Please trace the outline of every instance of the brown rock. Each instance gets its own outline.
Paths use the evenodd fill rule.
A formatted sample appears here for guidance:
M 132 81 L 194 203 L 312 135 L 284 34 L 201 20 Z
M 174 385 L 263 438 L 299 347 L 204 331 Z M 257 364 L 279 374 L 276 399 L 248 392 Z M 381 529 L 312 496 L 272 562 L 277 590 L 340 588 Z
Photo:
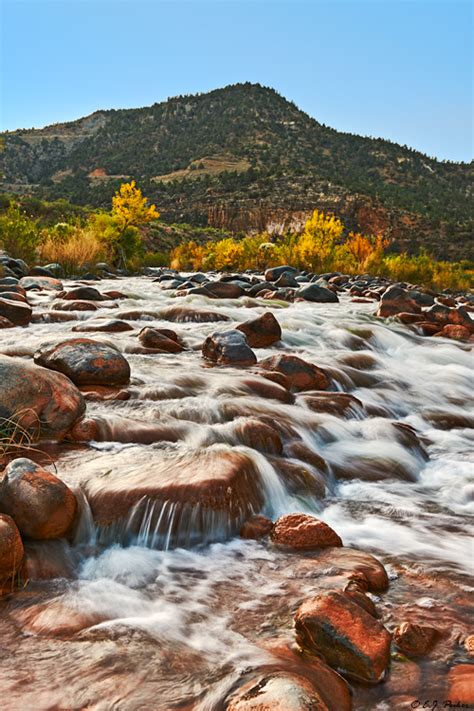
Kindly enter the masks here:
M 284 482 L 287 489 L 290 493 L 308 495 L 319 498 L 324 498 L 326 491 L 326 483 L 325 478 L 321 471 L 311 466 L 305 466 L 302 462 L 297 462 L 281 457 L 270 457 L 270 461 L 277 471 L 280 477 Z
M 416 329 L 414 330 L 420 331 L 422 335 L 428 336 L 432 336 L 439 332 L 439 325 L 435 323 L 427 321 L 421 321 L 416 324 Z
M 294 402 L 294 396 L 284 387 L 277 383 L 269 382 L 267 378 L 254 377 L 241 380 L 241 384 L 247 392 L 253 393 L 260 397 L 277 400 L 284 403 L 291 404 Z
M 189 322 L 199 323 L 229 321 L 230 319 L 227 315 L 214 311 L 200 309 L 196 309 L 186 306 L 174 306 L 172 307 L 168 307 L 160 311 L 159 318 L 172 322 L 184 323 Z M 128 318 L 124 315 L 121 315 L 121 318 Z M 156 317 L 156 313 L 151 315 Z
M 397 314 L 397 319 L 405 324 L 411 324 L 419 322 L 423 318 L 423 314 L 415 313 L 402 312 Z
M 93 287 L 89 286 L 79 286 L 59 295 L 62 299 L 74 301 L 103 301 L 107 299 L 107 297 L 104 297 L 98 290 Z
M 340 548 L 335 548 L 329 551 L 324 551 L 318 552 L 316 559 L 318 567 L 331 567 L 335 573 L 339 572 L 345 574 L 351 580 L 365 580 L 367 584 L 367 590 L 374 592 L 383 592 L 387 590 L 389 583 L 386 571 L 382 563 L 373 556 L 367 553 L 354 549 L 344 547 Z
M 14 301 L 4 298 L 0 298 L 0 316 L 9 321 L 16 326 L 27 326 L 31 320 L 32 314 L 32 309 L 28 304 Z
M 19 279 L 19 286 L 26 290 L 45 290 L 60 291 L 64 288 L 62 282 L 58 279 L 52 277 L 42 276 L 27 276 Z
M 79 324 L 73 327 L 71 331 L 80 332 L 109 332 L 114 333 L 134 330 L 132 325 L 124 321 L 115 319 L 109 320 L 98 320 Z
M 446 695 L 455 708 L 454 704 L 464 704 L 469 705 L 474 704 L 474 665 L 470 664 L 458 664 L 451 668 L 448 675 L 448 686 Z
M 177 423 L 173 426 L 160 423 L 141 423 L 131 419 L 115 417 L 107 419 L 99 415 L 95 415 L 77 420 L 68 437 L 74 441 L 111 441 L 125 443 L 151 444 L 162 441 L 175 442 L 180 440 L 187 428 L 185 423 Z
M 291 388 L 296 391 L 311 390 L 326 390 L 330 384 L 329 379 L 324 370 L 296 356 L 280 354 L 266 358 L 259 362 L 259 367 L 264 370 L 282 373 L 286 377 Z
M 165 334 L 164 330 L 146 327 L 141 330 L 138 336 L 140 342 L 144 347 L 158 350 L 163 352 L 178 353 L 184 350 L 183 346 L 177 341 L 177 335 L 167 329 Z M 174 338 L 170 338 L 170 333 L 173 333 Z
M 268 517 L 261 515 L 254 515 L 244 523 L 240 531 L 240 537 L 247 539 L 260 539 L 270 534 L 274 523 Z
M 246 335 L 247 341 L 250 347 L 255 348 L 263 348 L 268 347 L 279 341 L 282 335 L 281 328 L 274 315 L 270 312 L 266 312 L 261 316 L 255 319 L 250 320 L 240 324 L 236 328 L 241 331 Z
M 38 540 L 58 538 L 65 536 L 71 528 L 77 509 L 76 499 L 72 491 L 58 478 L 40 467 L 30 460 L 25 458 L 21 458 L 10 462 L 6 468 L 0 481 L 0 510 L 13 518 L 23 536 Z
M 9 516 L 4 514 L 0 514 L 0 595 L 8 589 L 8 583 L 15 575 L 22 563 L 24 554 L 23 546 L 19 531 L 13 519 Z
M 118 350 L 108 344 L 84 338 L 77 338 L 68 340 L 55 345 L 46 345 L 40 348 L 34 355 L 34 362 L 44 367 L 66 374 L 75 384 L 93 384 L 116 385 L 127 383 L 130 378 L 130 367 L 127 361 Z
M 62 311 L 94 311 L 98 309 L 97 305 L 91 301 L 72 301 L 70 302 L 58 302 L 52 305 L 52 309 Z
M 428 653 L 433 646 L 440 635 L 439 631 L 433 627 L 423 626 L 408 622 L 403 622 L 400 626 L 395 629 L 393 635 L 393 640 L 398 649 L 409 657 L 415 657 L 422 656 Z
M 234 429 L 234 432 L 239 441 L 246 446 L 268 454 L 281 454 L 283 449 L 282 441 L 278 432 L 269 425 L 255 418 L 249 418 L 247 419 L 238 421 Z
M 207 337 L 203 345 L 202 351 L 203 357 L 219 365 L 234 365 L 241 366 L 254 365 L 257 361 L 255 354 L 248 345 L 245 336 L 242 332 L 235 329 L 221 332 L 216 332 Z
M 382 681 L 389 663 L 391 636 L 382 624 L 342 593 L 330 592 L 308 600 L 301 605 L 295 616 L 295 628 L 298 642 L 302 648 L 324 657 L 329 665 L 339 670 L 344 674 L 355 680 L 376 683 Z
M 312 411 L 327 413 L 341 417 L 349 417 L 361 412 L 363 408 L 362 402 L 354 396 L 347 393 L 335 392 L 319 392 L 318 391 L 305 393 L 301 398 Z
M 464 643 L 464 647 L 469 657 L 474 657 L 474 635 L 470 635 L 465 639 Z
M 434 335 L 437 337 L 444 337 L 460 341 L 465 342 L 469 341 L 470 333 L 469 329 L 462 325 L 447 324 L 443 327 L 441 331 L 435 333 Z
M 342 541 L 336 532 L 325 523 L 309 515 L 296 513 L 282 516 L 278 519 L 274 525 L 271 536 L 273 542 L 276 546 L 297 550 L 313 550 L 319 548 L 337 546 L 342 546 Z
M 390 316 L 394 316 L 403 312 L 414 313 L 421 313 L 421 308 L 411 297 L 409 291 L 397 286 L 391 286 L 383 293 L 379 305 L 376 316 L 384 318 Z
M 82 395 L 74 384 L 64 375 L 37 366 L 16 358 L 0 356 L 0 417 L 15 420 L 35 434 L 37 439 L 61 439 L 71 428 L 75 422 L 84 413 L 85 405 Z
M 0 316 L 0 329 L 6 328 L 10 328 L 15 327 L 15 324 L 8 319 L 2 316 Z

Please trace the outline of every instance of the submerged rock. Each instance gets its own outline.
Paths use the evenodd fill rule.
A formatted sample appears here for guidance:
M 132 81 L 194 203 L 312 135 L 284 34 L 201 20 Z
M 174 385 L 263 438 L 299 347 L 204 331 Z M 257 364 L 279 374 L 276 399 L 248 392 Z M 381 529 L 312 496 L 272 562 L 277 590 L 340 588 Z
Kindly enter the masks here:
M 0 511 L 9 515 L 13 518 L 23 536 L 37 540 L 53 539 L 65 536 L 70 530 L 76 515 L 77 505 L 76 499 L 72 491 L 62 481 L 27 458 L 21 458 L 10 462 L 6 468 L 0 481 Z
M 130 378 L 130 367 L 127 361 L 118 350 L 108 344 L 84 338 L 77 338 L 64 341 L 55 345 L 46 345 L 40 348 L 34 355 L 34 362 L 40 365 L 67 375 L 74 383 L 82 385 L 89 384 L 117 385 L 127 383 Z
M 338 546 L 342 546 L 342 540 L 335 531 L 324 522 L 310 515 L 298 513 L 281 516 L 276 522 L 272 530 L 271 537 L 274 544 L 281 547 L 297 550 L 313 550 L 319 548 Z
M 409 622 L 403 622 L 400 626 L 395 629 L 393 635 L 393 641 L 399 650 L 408 656 L 416 657 L 426 655 L 433 646 L 440 635 L 439 631 L 435 628 L 423 625 L 419 625 Z
M 356 680 L 372 683 L 378 683 L 383 679 L 389 663 L 391 636 L 383 625 L 347 596 L 342 593 L 331 591 L 308 600 L 301 605 L 295 616 L 295 628 L 298 642 L 302 648 L 324 657 L 329 665 L 339 670 L 345 675 Z

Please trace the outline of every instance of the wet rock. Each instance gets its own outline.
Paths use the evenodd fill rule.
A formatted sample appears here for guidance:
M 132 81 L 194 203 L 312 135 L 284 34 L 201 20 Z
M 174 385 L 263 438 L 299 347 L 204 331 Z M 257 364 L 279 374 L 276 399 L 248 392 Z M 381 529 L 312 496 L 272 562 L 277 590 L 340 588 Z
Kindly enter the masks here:
M 439 332 L 439 325 L 435 323 L 427 321 L 421 321 L 416 324 L 415 330 L 419 332 L 425 336 L 431 336 L 435 335 L 435 333 Z
M 252 448 L 267 454 L 281 454 L 283 447 L 279 433 L 269 425 L 255 418 L 250 418 L 240 421 L 235 425 L 234 432 L 239 441 L 245 446 Z
M 411 297 L 409 292 L 403 288 L 398 286 L 391 286 L 382 295 L 376 315 L 383 318 L 396 315 L 403 312 L 408 313 L 421 313 L 421 308 Z
M 253 296 L 260 296 L 264 292 L 272 291 L 277 290 L 277 287 L 273 284 L 267 281 L 263 281 L 253 285 L 246 290 L 248 295 Z
M 20 568 L 23 560 L 24 551 L 23 545 L 19 531 L 14 521 L 10 516 L 0 513 L 0 595 L 8 590 L 8 584 Z
M 247 339 L 248 345 L 252 348 L 265 348 L 270 346 L 279 341 L 282 335 L 281 328 L 275 316 L 271 312 L 267 312 L 255 319 L 250 320 L 240 324 L 236 328 L 244 333 Z
M 265 516 L 261 515 L 254 515 L 244 523 L 240 531 L 240 536 L 245 539 L 255 539 L 257 540 L 265 537 L 270 534 L 273 526 L 272 520 Z
M 16 326 L 27 326 L 31 320 L 32 314 L 32 309 L 28 304 L 11 300 L 7 298 L 0 298 L 0 316 L 14 324 Z
M 342 540 L 335 531 L 324 522 L 317 519 L 311 515 L 296 513 L 282 516 L 276 521 L 271 534 L 272 541 L 276 546 L 297 550 L 312 550 L 320 548 L 336 546 L 342 546 Z
M 101 320 L 97 320 L 79 324 L 73 327 L 71 331 L 80 332 L 105 332 L 116 333 L 134 330 L 133 326 L 125 321 L 113 319 L 107 320 Z
M 76 338 L 54 345 L 46 345 L 40 348 L 34 355 L 34 360 L 37 364 L 62 373 L 66 375 L 76 384 L 93 384 L 116 385 L 127 383 L 130 378 L 130 366 L 124 357 L 113 347 L 107 344 L 84 338 Z
M 384 694 L 388 696 L 399 694 L 404 694 L 417 691 L 422 681 L 421 672 L 420 668 L 415 662 L 408 660 L 402 660 L 392 659 L 390 666 L 390 671 L 389 676 L 384 685 Z M 406 708 L 410 708 L 409 704 Z M 411 708 L 414 708 L 412 703 Z
M 228 282 L 213 281 L 215 282 L 209 282 L 202 286 L 190 289 L 188 293 L 193 294 L 199 294 L 207 296 L 210 298 L 227 298 L 231 299 L 238 298 L 245 293 L 244 289 L 237 284 Z
M 183 346 L 178 342 L 176 333 L 167 330 L 157 329 L 149 327 L 146 327 L 141 330 L 138 336 L 140 342 L 144 347 L 158 350 L 163 352 L 174 353 L 178 353 L 184 350 Z M 175 336 L 173 338 L 169 336 Z
M 293 273 L 288 271 L 284 271 L 278 278 L 275 283 L 275 287 L 280 288 L 292 287 L 299 288 L 299 283 L 295 278 Z
M 293 461 L 285 458 L 273 456 L 269 458 L 272 464 L 277 471 L 287 490 L 291 493 L 299 495 L 311 496 L 322 499 L 325 495 L 326 491 L 326 487 L 325 478 L 321 471 L 311 466 L 304 465 L 302 462 Z
M 422 656 L 428 653 L 440 636 L 440 632 L 435 628 L 423 625 L 419 625 L 409 622 L 403 622 L 400 626 L 395 629 L 393 633 L 393 640 L 398 649 L 409 657 L 415 657 Z
M 2 316 L 0 316 L 0 329 L 9 328 L 15 327 L 15 324 L 13 323 L 8 319 Z
M 301 647 L 314 654 L 322 655 L 328 664 L 353 679 L 370 683 L 381 682 L 389 665 L 391 636 L 381 623 L 341 592 L 329 592 L 308 600 L 301 605 L 295 616 L 295 628 L 298 642 Z
M 260 397 L 276 400 L 285 403 L 290 404 L 294 402 L 294 397 L 288 390 L 277 383 L 273 383 L 265 378 L 255 378 L 247 378 L 241 381 L 241 384 L 247 392 L 253 393 Z
M 244 366 L 256 364 L 257 360 L 256 356 L 247 343 L 246 336 L 240 331 L 235 329 L 221 332 L 216 332 L 207 337 L 203 345 L 202 351 L 203 357 L 219 365 L 236 365 Z
M 112 417 L 107 419 L 99 415 L 88 416 L 77 421 L 69 434 L 69 438 L 74 441 L 81 442 L 96 441 L 101 442 L 105 441 L 127 443 L 151 444 L 164 441 L 175 442 L 179 440 L 186 431 L 186 424 L 178 423 L 173 426 L 160 423 L 142 423 L 128 418 Z M 109 399 L 118 399 L 114 397 Z
M 72 301 L 70 302 L 57 302 L 52 305 L 52 309 L 62 311 L 96 311 L 98 308 L 95 302 L 89 301 Z
M 469 657 L 474 657 L 474 635 L 469 635 L 464 641 L 464 647 Z
M 442 329 L 434 334 L 435 337 L 444 337 L 463 342 L 467 342 L 469 339 L 471 334 L 468 328 L 462 325 L 446 324 Z
M 9 515 L 13 518 L 21 534 L 26 537 L 38 540 L 53 539 L 65 536 L 71 528 L 76 514 L 77 504 L 74 494 L 62 481 L 27 458 L 21 458 L 10 462 L 4 471 L 0 484 L 0 511 Z
M 367 596 L 359 587 L 358 580 L 355 586 L 353 585 L 354 581 L 350 581 L 343 592 L 353 602 L 360 606 L 370 615 L 375 618 L 379 617 L 375 604 L 372 599 Z
M 293 267 L 286 265 L 275 267 L 266 270 L 264 275 L 265 281 L 270 282 L 275 282 L 280 276 L 286 272 L 294 275 L 298 273 L 297 269 Z
M 327 413 L 341 417 L 350 417 L 363 411 L 363 405 L 359 399 L 347 393 L 333 392 L 321 392 L 310 392 L 300 397 L 312 411 Z
M 104 297 L 98 290 L 93 287 L 87 286 L 80 286 L 72 289 L 59 295 L 62 299 L 66 300 L 77 301 L 104 301 L 108 297 Z
M 225 706 L 225 711 L 349 711 L 351 707 L 349 691 L 345 689 L 336 694 L 332 693 L 326 703 L 325 697 L 330 688 L 326 679 L 322 689 L 315 687 L 307 678 L 284 671 L 269 671 L 246 683 L 229 697 Z
M 424 410 L 420 413 L 424 419 L 435 427 L 442 430 L 461 429 L 474 429 L 474 417 L 466 413 L 461 413 L 453 411 L 431 410 Z
M 189 307 L 172 306 L 164 309 L 160 311 L 159 316 L 161 319 L 173 322 L 182 323 L 191 322 L 200 323 L 229 321 L 230 319 L 227 315 L 214 311 L 200 309 L 196 309 Z M 121 315 L 121 318 L 126 318 L 126 315 Z
M 412 324 L 419 322 L 424 318 L 422 314 L 418 314 L 402 312 L 396 315 L 396 318 L 402 323 L 407 325 Z
M 327 567 L 332 569 L 334 573 L 340 573 L 346 575 L 350 581 L 355 580 L 360 584 L 361 580 L 366 582 L 368 591 L 376 593 L 381 592 L 385 592 L 388 588 L 389 583 L 387 573 L 381 562 L 373 556 L 367 553 L 354 549 L 344 547 L 318 552 L 315 558 L 318 568 L 323 568 Z
M 340 302 L 339 301 L 337 294 L 331 290 L 322 286 L 320 286 L 314 283 L 308 285 L 300 288 L 295 293 L 295 298 L 299 298 L 309 302 L 332 303 Z
M 297 459 L 310 465 L 320 472 L 327 472 L 327 465 L 322 456 L 299 439 L 285 443 L 285 455 Z
M 32 431 L 38 439 L 61 439 L 70 430 L 74 423 L 84 412 L 85 404 L 82 396 L 78 389 L 65 375 L 48 370 L 16 358 L 0 356 L 0 417 L 18 420 L 23 427 Z
M 329 387 L 330 383 L 329 379 L 323 369 L 305 361 L 297 356 L 282 354 L 268 357 L 259 362 L 259 367 L 264 370 L 282 373 L 286 378 L 290 387 L 295 391 L 312 390 L 325 390 Z
M 28 291 L 29 290 L 44 290 L 63 291 L 63 285 L 60 280 L 52 277 L 44 276 L 25 276 L 19 280 L 19 285 Z
M 469 705 L 474 704 L 474 668 L 472 664 L 457 664 L 451 668 L 448 674 L 447 685 L 447 691 L 446 695 L 455 709 L 454 704 L 464 704 Z

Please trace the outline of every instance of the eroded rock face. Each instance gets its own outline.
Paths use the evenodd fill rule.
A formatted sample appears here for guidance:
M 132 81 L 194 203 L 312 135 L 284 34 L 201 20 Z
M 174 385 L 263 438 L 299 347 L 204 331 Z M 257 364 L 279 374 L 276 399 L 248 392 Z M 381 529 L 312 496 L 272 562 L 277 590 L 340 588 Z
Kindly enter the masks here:
M 383 678 L 389 663 L 391 636 L 383 625 L 347 596 L 338 592 L 329 592 L 308 600 L 301 605 L 295 616 L 295 628 L 298 642 L 302 648 L 324 657 L 329 665 L 339 670 L 344 674 L 353 679 L 370 683 L 379 683 Z
M 76 515 L 77 505 L 76 499 L 73 493 L 62 481 L 27 458 L 21 458 L 13 461 L 7 466 L 0 481 L 0 510 L 13 518 L 22 535 L 31 539 L 40 540 L 59 538 L 65 536 L 71 528 Z
M 263 348 L 268 347 L 279 341 L 282 335 L 281 328 L 275 316 L 270 312 L 266 312 L 260 317 L 245 322 L 238 325 L 237 329 L 243 332 L 246 336 L 248 345 L 253 348 Z
M 19 531 L 14 521 L 10 516 L 0 513 L 0 595 L 4 592 L 8 583 L 15 575 L 22 563 L 24 554 L 24 550 L 23 545 Z
M 85 410 L 85 402 L 79 390 L 65 375 L 28 363 L 21 359 L 0 356 L 0 417 L 17 420 L 25 428 L 36 434 L 38 439 L 62 439 Z
M 56 345 L 45 345 L 34 354 L 34 360 L 37 364 L 62 373 L 66 375 L 75 383 L 79 385 L 91 384 L 118 385 L 127 383 L 130 378 L 130 367 L 126 359 L 113 347 L 107 344 L 84 338 L 78 338 L 65 341 Z
M 256 364 L 257 360 L 255 354 L 251 349 L 248 344 L 245 336 L 242 332 L 235 329 L 221 332 L 216 332 L 207 337 L 203 345 L 202 353 L 204 358 L 219 365 L 231 365 L 244 366 Z
M 273 372 L 277 372 L 285 376 L 291 389 L 296 391 L 311 390 L 326 390 L 330 384 L 329 378 L 321 368 L 305 361 L 297 356 L 281 354 L 266 358 L 259 362 L 259 366 L 261 369 Z
M 280 547 L 297 550 L 311 550 L 328 547 L 337 546 L 342 546 L 342 540 L 335 531 L 324 522 L 319 520 L 312 516 L 305 514 L 294 513 L 282 516 L 277 520 L 272 530 L 271 537 L 274 544 Z

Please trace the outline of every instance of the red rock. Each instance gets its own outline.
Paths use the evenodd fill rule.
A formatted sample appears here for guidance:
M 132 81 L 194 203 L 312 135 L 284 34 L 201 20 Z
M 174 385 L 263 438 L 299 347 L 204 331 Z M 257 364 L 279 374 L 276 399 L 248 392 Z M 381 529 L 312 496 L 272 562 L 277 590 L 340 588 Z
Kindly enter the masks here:
M 439 331 L 439 325 L 435 323 L 427 321 L 421 321 L 416 324 L 416 330 L 421 331 L 422 335 L 428 336 L 432 336 Z
M 344 547 L 340 548 L 335 548 L 328 551 L 323 550 L 315 555 L 315 561 L 319 569 L 329 567 L 333 569 L 334 573 L 338 572 L 346 575 L 351 580 L 365 580 L 367 585 L 367 589 L 372 592 L 385 592 L 388 588 L 389 583 L 386 571 L 382 563 L 373 556 L 367 553 L 354 549 Z
M 285 403 L 290 404 L 294 402 L 294 397 L 288 390 L 277 383 L 270 382 L 265 378 L 253 377 L 255 378 L 246 378 L 240 381 L 240 385 L 244 387 L 246 391 L 263 398 L 272 399 Z
M 451 668 L 448 674 L 447 689 L 446 697 L 451 701 L 452 708 L 456 708 L 453 704 L 464 704 L 469 705 L 474 704 L 474 666 L 471 664 L 458 664 Z
M 261 515 L 254 515 L 244 523 L 240 531 L 240 537 L 247 539 L 259 539 L 269 535 L 274 523 L 268 517 Z
M 91 301 L 73 301 L 64 303 L 58 302 L 53 304 L 52 309 L 62 311 L 94 311 L 98 309 L 97 305 Z
M 127 383 L 130 378 L 130 367 L 127 361 L 118 350 L 108 344 L 84 338 L 76 338 L 67 340 L 55 345 L 46 345 L 40 348 L 34 355 L 34 360 L 37 364 L 62 373 L 66 375 L 76 384 L 93 384 L 116 385 Z
M 234 428 L 234 432 L 239 442 L 246 446 L 267 454 L 281 454 L 283 449 L 282 441 L 278 432 L 269 425 L 255 418 L 249 418 L 247 419 L 238 421 Z
M 347 393 L 335 392 L 319 392 L 315 391 L 306 393 L 301 398 L 312 411 L 327 413 L 337 416 L 344 417 L 350 417 L 363 411 L 363 406 L 361 401 L 354 396 Z
M 8 590 L 8 583 L 15 575 L 22 563 L 24 554 L 23 544 L 17 527 L 13 519 L 9 516 L 4 514 L 0 514 L 0 595 Z
M 344 595 L 346 595 L 350 600 L 358 605 L 373 617 L 378 618 L 379 616 L 375 605 L 371 598 L 368 597 L 365 593 L 360 590 L 351 588 L 350 583 L 344 590 Z
M 470 635 L 465 639 L 464 643 L 464 647 L 469 657 L 474 657 L 474 635 Z
M 269 371 L 275 371 L 283 374 L 287 379 L 291 388 L 297 391 L 308 390 L 326 390 L 330 384 L 329 379 L 324 370 L 296 356 L 280 354 L 266 358 L 259 362 L 259 367 L 264 370 Z
M 403 622 L 400 626 L 395 629 L 393 633 L 393 640 L 398 649 L 408 656 L 413 657 L 423 656 L 428 653 L 433 646 L 440 635 L 439 631 L 432 627 L 419 625 L 408 622 Z
M 203 357 L 219 365 L 235 365 L 239 366 L 254 365 L 257 361 L 255 354 L 248 345 L 244 334 L 235 329 L 221 332 L 216 332 L 207 337 L 203 345 L 202 351 Z
M 16 326 L 27 326 L 31 320 L 32 314 L 32 309 L 28 304 L 14 301 L 4 298 L 0 298 L 0 316 L 14 324 Z
M 58 538 L 65 536 L 71 528 L 76 515 L 77 505 L 76 499 L 72 491 L 59 479 L 30 460 L 25 458 L 21 458 L 10 462 L 6 468 L 0 481 L 0 510 L 13 518 L 21 534 L 26 537 L 38 540 Z
M 324 522 L 319 520 L 312 516 L 300 513 L 295 513 L 282 516 L 275 522 L 271 535 L 272 540 L 274 544 L 280 547 L 297 550 L 312 550 L 325 547 L 342 546 L 342 540 L 335 531 Z
M 263 348 L 268 347 L 279 341 L 282 335 L 281 328 L 274 315 L 270 312 L 265 312 L 262 316 L 239 324 L 236 328 L 244 333 L 247 339 L 249 346 L 253 348 Z
M 444 337 L 460 341 L 465 342 L 469 341 L 470 333 L 469 329 L 462 325 L 447 324 L 443 327 L 441 331 L 435 333 L 434 336 L 439 337 Z
M 384 696 L 390 696 L 396 694 L 404 694 L 417 691 L 422 683 L 421 671 L 419 666 L 414 661 L 392 659 L 390 666 L 390 671 L 388 679 L 384 684 Z M 406 708 L 415 708 L 412 704 Z
M 0 356 L 0 416 L 8 419 L 15 418 L 25 429 L 30 429 L 37 439 L 62 439 L 85 410 L 85 405 L 82 395 L 74 384 L 65 375 L 39 367 L 17 358 Z
M 322 655 L 329 665 L 339 670 L 345 675 L 358 681 L 376 683 L 381 682 L 389 665 L 391 636 L 382 624 L 342 593 L 336 592 L 329 592 L 308 600 L 301 605 L 295 616 L 295 627 L 298 644 L 309 652 Z
M 67 292 L 64 292 L 58 296 L 64 300 L 81 301 L 104 301 L 108 297 L 104 297 L 98 290 L 93 287 L 89 286 L 80 286 L 74 288 Z
M 411 324 L 419 322 L 423 318 L 423 314 L 415 313 L 402 312 L 397 314 L 397 319 L 405 324 Z
M 176 337 L 172 338 L 160 329 L 146 327 L 141 330 L 138 336 L 140 342 L 144 347 L 158 350 L 163 352 L 178 353 L 184 350 L 183 346 L 177 341 L 176 334 L 172 334 Z M 166 329 L 167 333 L 171 333 Z
M 80 419 L 74 426 L 69 434 L 69 438 L 74 441 L 111 441 L 125 443 L 131 443 L 150 444 L 163 441 L 175 442 L 180 440 L 187 428 L 186 424 L 178 422 L 173 426 L 163 424 L 159 422 L 155 423 L 141 423 L 131 419 L 114 417 L 109 419 L 97 415 Z
M 391 286 L 383 293 L 379 305 L 376 316 L 384 318 L 390 316 L 394 316 L 403 312 L 414 313 L 421 313 L 421 308 L 411 297 L 409 291 L 397 286 Z

